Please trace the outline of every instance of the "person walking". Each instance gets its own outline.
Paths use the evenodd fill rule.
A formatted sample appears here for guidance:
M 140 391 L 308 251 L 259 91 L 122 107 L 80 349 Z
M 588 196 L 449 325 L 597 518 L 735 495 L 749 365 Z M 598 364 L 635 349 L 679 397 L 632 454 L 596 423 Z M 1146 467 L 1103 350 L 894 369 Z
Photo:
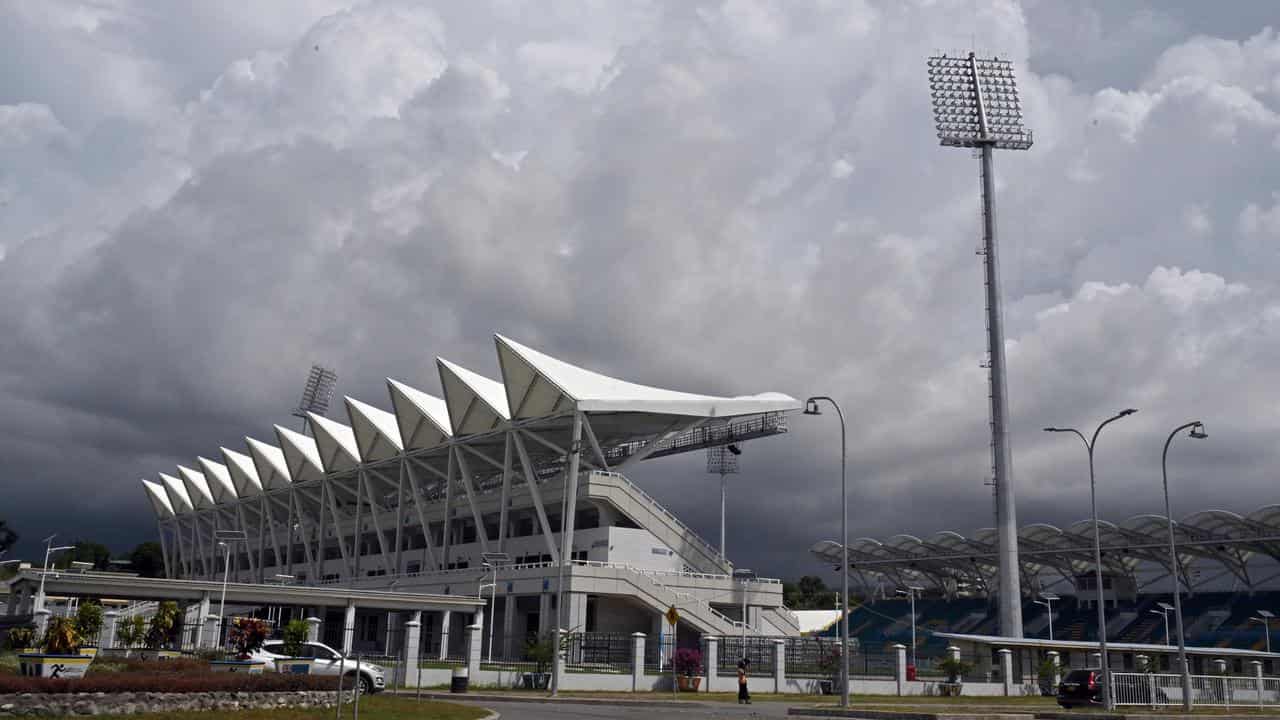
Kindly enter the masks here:
M 739 704 L 751 704 L 751 701 L 748 689 L 748 675 L 749 659 L 743 658 L 737 665 L 738 689 L 738 700 Z

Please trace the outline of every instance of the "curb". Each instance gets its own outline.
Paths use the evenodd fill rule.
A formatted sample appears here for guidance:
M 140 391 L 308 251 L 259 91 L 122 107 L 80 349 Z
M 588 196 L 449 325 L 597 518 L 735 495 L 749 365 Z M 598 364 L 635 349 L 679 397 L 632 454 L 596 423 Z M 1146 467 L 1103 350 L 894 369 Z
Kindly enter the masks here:
M 489 714 L 480 720 L 500 720 L 501 714 L 494 711 L 490 710 Z M 488 709 L 487 707 L 483 709 Z
M 684 708 L 699 708 L 706 707 L 708 703 L 683 701 L 631 700 L 616 698 L 600 698 L 499 695 L 488 694 L 424 692 L 420 696 L 426 699 L 459 702 L 492 703 L 511 702 L 545 704 L 568 704 L 649 708 L 667 707 Z
M 787 716 L 815 717 L 858 718 L 865 720 L 1031 720 L 1035 715 L 1030 713 L 931 712 L 872 710 L 856 708 L 838 708 L 806 706 L 787 708 Z

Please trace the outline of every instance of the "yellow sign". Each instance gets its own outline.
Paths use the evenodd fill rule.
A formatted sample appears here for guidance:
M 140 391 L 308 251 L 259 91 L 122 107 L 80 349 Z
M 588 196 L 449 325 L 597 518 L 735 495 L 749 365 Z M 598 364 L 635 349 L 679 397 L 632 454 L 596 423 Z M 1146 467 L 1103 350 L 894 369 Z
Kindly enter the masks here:
M 665 616 L 669 625 L 676 625 L 680 616 L 675 606 L 671 606 L 667 611 Z

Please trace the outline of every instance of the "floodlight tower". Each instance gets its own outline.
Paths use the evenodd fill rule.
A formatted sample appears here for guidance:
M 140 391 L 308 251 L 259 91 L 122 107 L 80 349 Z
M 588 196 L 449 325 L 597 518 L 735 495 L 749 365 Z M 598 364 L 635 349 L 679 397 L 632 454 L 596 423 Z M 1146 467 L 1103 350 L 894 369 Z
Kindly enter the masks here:
M 302 419 L 302 432 L 306 435 L 308 426 L 307 413 L 312 412 L 322 416 L 327 414 L 328 407 L 334 394 L 337 377 L 336 372 L 332 369 L 313 364 L 309 372 L 299 405 L 291 414 Z
M 726 491 L 727 487 L 726 476 L 730 474 L 735 474 L 739 472 L 738 456 L 742 453 L 735 443 L 725 446 L 711 447 L 707 449 L 707 473 L 712 474 L 718 474 L 720 478 L 720 527 L 719 548 L 722 558 L 727 558 L 725 549 L 726 545 Z
M 978 58 L 971 52 L 966 57 L 932 56 L 927 63 L 937 134 L 942 146 L 972 148 L 979 150 L 983 227 L 983 253 L 985 261 L 985 278 L 993 476 L 997 497 L 1000 632 L 1004 637 L 1023 637 L 1012 463 L 1006 428 L 1008 406 L 1000 287 L 996 245 L 996 229 L 992 159 L 994 149 L 1027 150 L 1032 144 L 1032 133 L 1022 127 L 1021 109 L 1012 65 L 1008 60 Z

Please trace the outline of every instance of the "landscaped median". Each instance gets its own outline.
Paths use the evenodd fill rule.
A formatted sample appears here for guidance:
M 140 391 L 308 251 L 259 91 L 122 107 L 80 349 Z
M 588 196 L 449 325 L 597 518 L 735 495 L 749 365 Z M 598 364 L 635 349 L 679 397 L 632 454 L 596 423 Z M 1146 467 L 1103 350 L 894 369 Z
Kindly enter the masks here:
M 328 709 L 317 706 L 304 707 L 281 705 L 210 705 L 201 709 L 177 709 L 163 710 L 144 716 L 146 720 L 332 720 L 334 712 L 331 701 Z M 444 702 L 421 701 L 400 697 L 375 696 L 362 698 L 360 702 L 360 717 L 364 720 L 480 720 L 491 715 L 489 710 Z M 111 710 L 100 716 L 104 719 L 138 717 L 132 714 Z M 73 711 L 49 712 L 46 716 L 56 716 L 84 714 Z

